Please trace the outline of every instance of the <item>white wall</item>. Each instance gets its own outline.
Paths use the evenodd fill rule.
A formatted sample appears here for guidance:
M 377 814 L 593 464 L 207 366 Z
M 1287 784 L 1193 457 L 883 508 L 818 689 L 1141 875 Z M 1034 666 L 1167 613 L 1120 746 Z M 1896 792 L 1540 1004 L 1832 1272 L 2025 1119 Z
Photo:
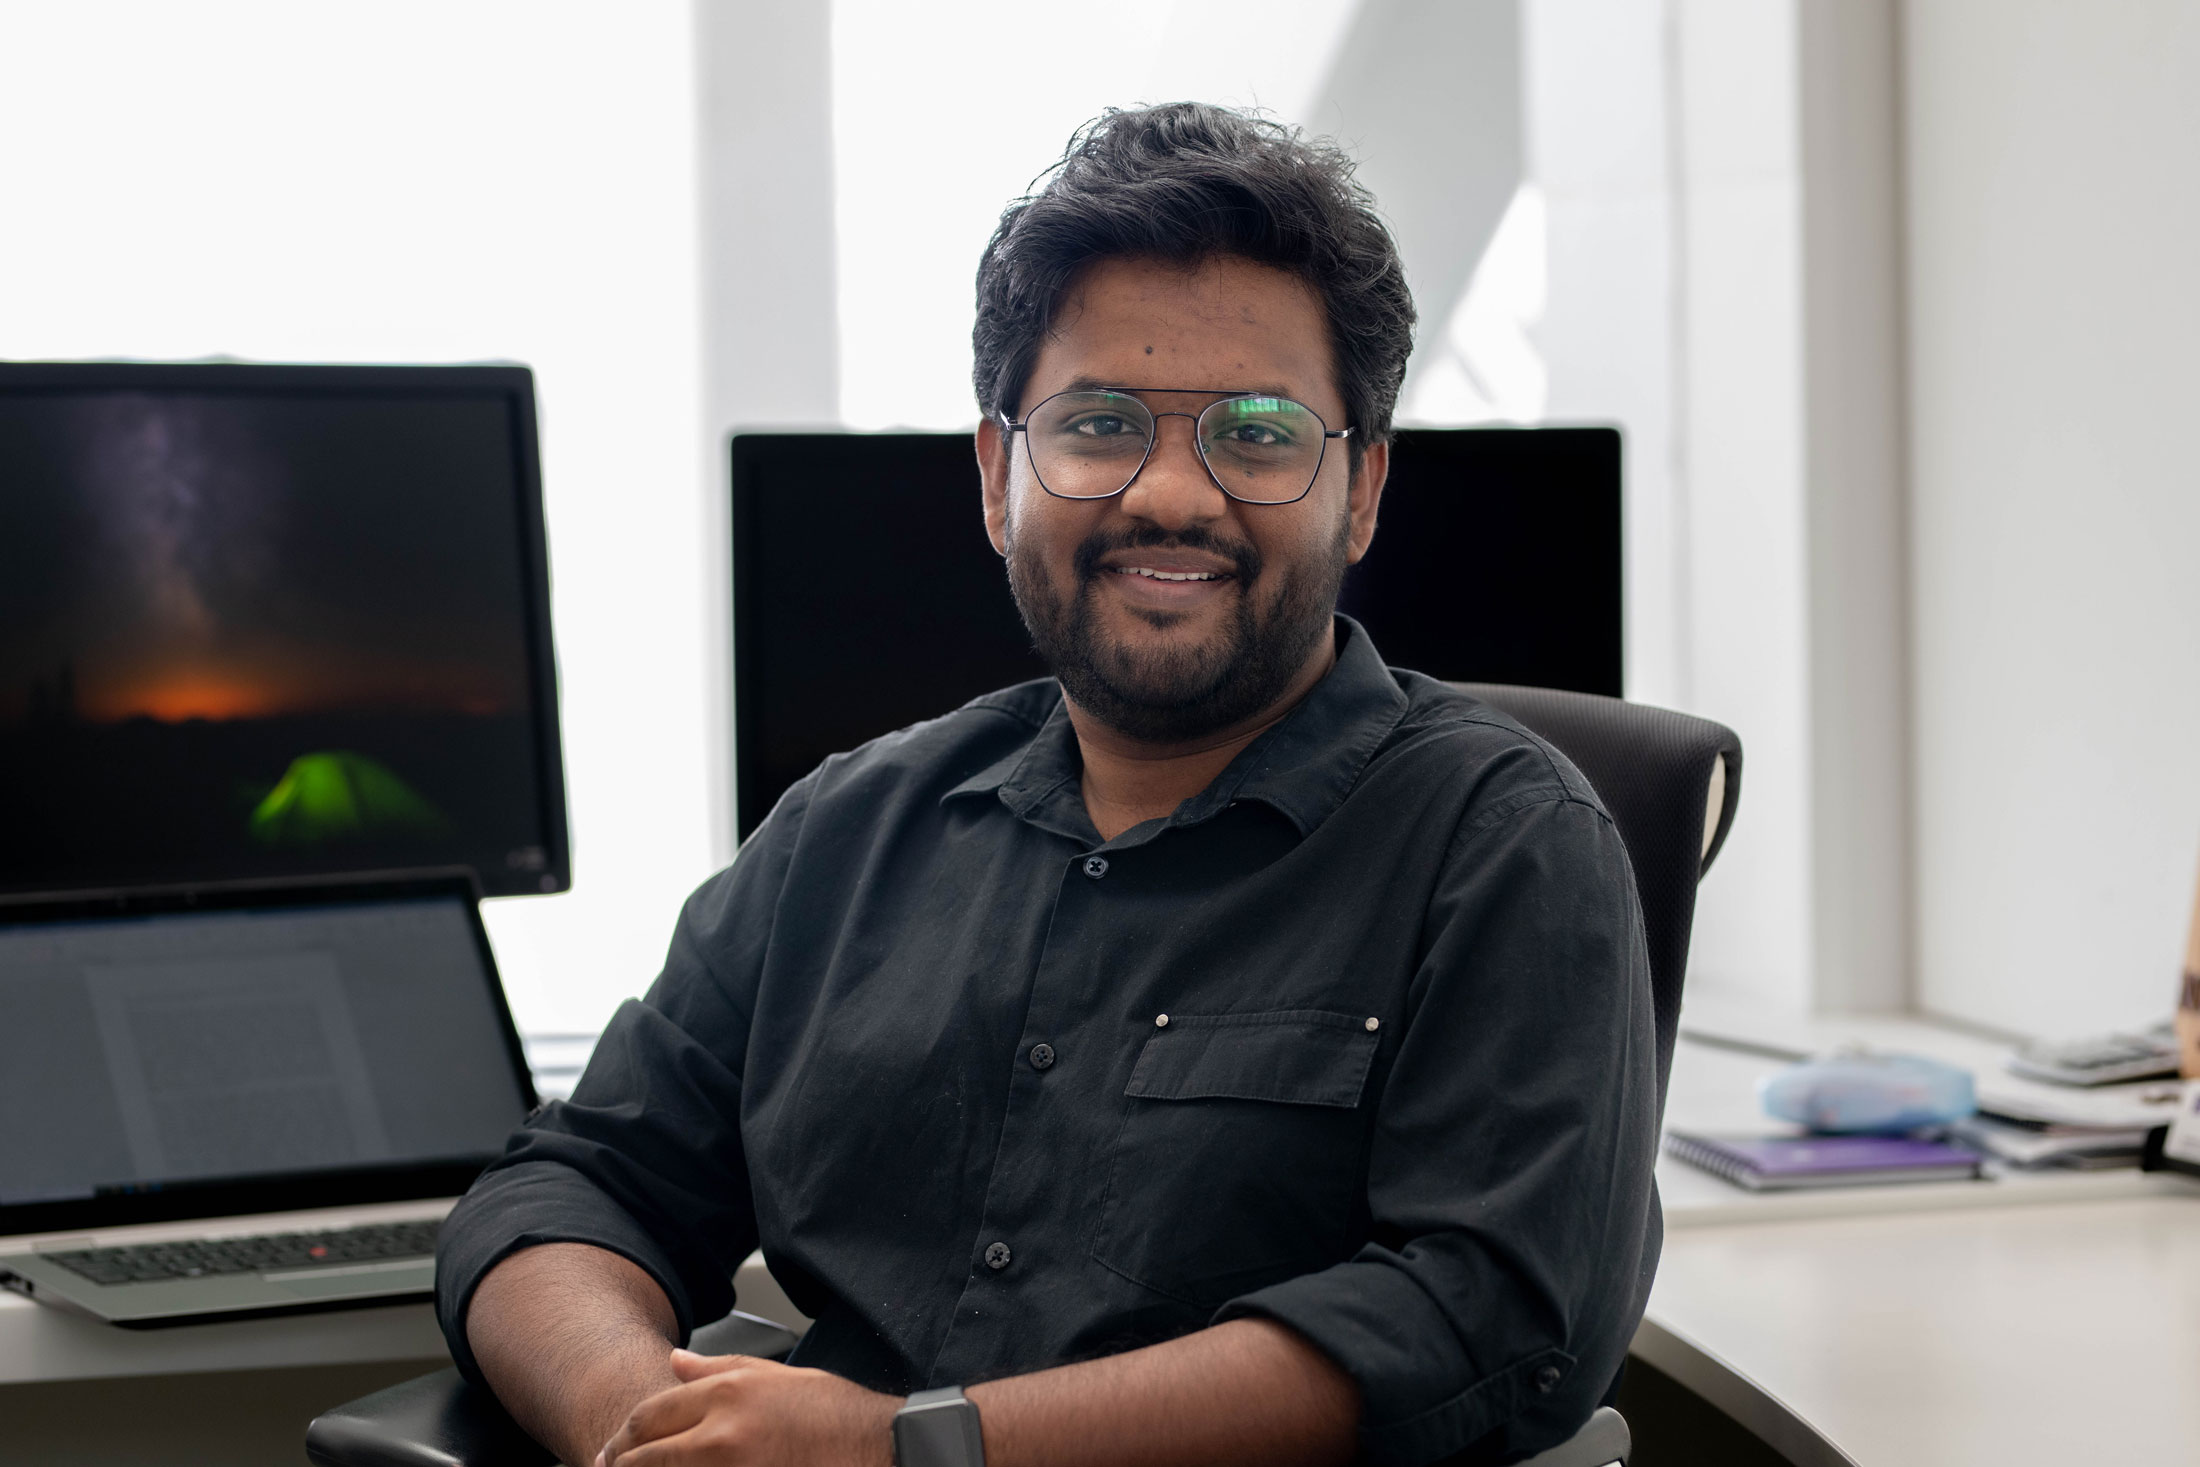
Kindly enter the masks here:
M 523 1027 L 588 1028 L 651 978 L 681 897 L 711 866 L 703 539 L 700 533 L 692 88 L 687 7 L 662 0 L 617 8 L 523 0 L 311 4 L 203 0 L 193 5 L 81 3 L 0 8 L 0 358 L 187 357 L 219 353 L 272 361 L 527 361 L 537 369 L 576 882 L 570 895 L 491 902 L 487 920 Z
M 1543 201 L 1545 282 L 1531 334 L 1545 374 L 1544 414 L 1556 422 L 1615 422 L 1623 431 L 1626 692 L 1630 698 L 1675 707 L 1685 699 L 1681 623 L 1683 488 L 1679 468 L 1672 100 L 1665 6 L 1636 0 L 1527 0 L 1523 7 L 1524 175 Z
M 830 8 L 809 0 L 697 0 L 693 7 L 702 364 L 700 527 L 705 566 L 704 612 L 706 746 L 710 770 L 707 804 L 713 864 L 729 862 L 735 854 L 729 438 L 738 428 L 827 428 L 840 414 L 840 349 Z
M 1702 891 L 1690 980 L 1796 1008 L 1812 1001 L 1811 819 L 1802 326 L 1801 176 L 1797 24 L 1793 0 L 1675 0 L 1673 41 L 1677 118 L 1679 411 L 1687 517 L 1681 538 L 1682 707 L 1731 724 L 1745 743 L 1743 805 L 1719 865 Z
M 1899 155 L 1895 136 L 1896 54 L 1893 0 L 1670 0 L 1663 35 L 1670 243 L 1670 493 L 1630 496 L 1630 510 L 1665 515 L 1638 528 L 1629 571 L 1665 579 L 1671 642 L 1651 640 L 1656 599 L 1631 589 L 1635 645 L 1666 658 L 1660 691 L 1631 676 L 1631 693 L 1723 720 L 1740 732 L 1745 748 L 1742 813 L 1699 904 L 1690 984 L 1786 1009 L 1898 1009 L 1908 1000 L 1907 782 L 1901 454 Z M 1583 323 L 1589 332 L 1630 326 L 1647 343 L 1644 313 L 1606 310 Z
M 1811 977 L 1814 1009 L 1880 1012 L 1905 1008 L 1911 999 L 1910 737 L 1903 355 L 1898 18 L 1896 0 L 1805 0 L 1798 11 L 1802 224 L 1804 453 L 1809 619 Z
M 1919 992 L 1925 1007 L 2026 1032 L 2061 1033 L 2158 1018 L 2171 1002 L 2200 836 L 2200 495 L 2193 430 L 2200 393 L 2200 8 L 2182 0 L 2077 5 L 2055 0 L 1920 0 L 1905 10 Z

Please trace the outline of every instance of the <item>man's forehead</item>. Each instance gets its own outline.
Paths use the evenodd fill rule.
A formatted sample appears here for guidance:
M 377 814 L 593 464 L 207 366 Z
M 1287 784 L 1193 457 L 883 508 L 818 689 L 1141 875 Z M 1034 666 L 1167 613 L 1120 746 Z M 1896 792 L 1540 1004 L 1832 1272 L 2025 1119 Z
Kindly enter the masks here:
M 1105 259 L 1088 266 L 1066 292 L 1035 364 L 1048 392 L 1090 387 L 1145 387 L 1245 391 L 1283 396 L 1336 395 L 1329 333 L 1320 298 L 1304 280 L 1286 270 L 1224 255 L 1189 264 L 1140 258 Z
M 1071 279 L 1056 313 L 1055 328 L 1062 329 L 1091 310 L 1117 314 L 1145 311 L 1223 322 L 1251 323 L 1263 318 L 1321 316 L 1321 304 L 1315 289 L 1297 273 L 1235 255 L 1210 255 L 1186 262 L 1139 256 L 1109 256 L 1088 263 Z

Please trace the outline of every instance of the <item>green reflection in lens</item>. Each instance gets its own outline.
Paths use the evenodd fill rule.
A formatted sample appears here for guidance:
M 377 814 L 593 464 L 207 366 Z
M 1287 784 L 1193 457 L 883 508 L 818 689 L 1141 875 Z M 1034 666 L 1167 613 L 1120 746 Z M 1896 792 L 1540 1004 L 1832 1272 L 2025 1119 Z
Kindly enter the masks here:
M 1269 395 L 1229 399 L 1212 405 L 1203 419 L 1202 446 L 1210 466 L 1231 493 L 1253 501 L 1289 501 L 1304 493 L 1320 460 L 1324 440 L 1320 420 L 1305 406 L 1289 399 Z
M 1209 410 L 1206 435 L 1209 446 L 1226 445 L 1234 449 L 1278 450 L 1302 446 L 1311 438 L 1318 438 L 1319 426 L 1308 409 L 1286 398 L 1258 397 L 1226 400 Z

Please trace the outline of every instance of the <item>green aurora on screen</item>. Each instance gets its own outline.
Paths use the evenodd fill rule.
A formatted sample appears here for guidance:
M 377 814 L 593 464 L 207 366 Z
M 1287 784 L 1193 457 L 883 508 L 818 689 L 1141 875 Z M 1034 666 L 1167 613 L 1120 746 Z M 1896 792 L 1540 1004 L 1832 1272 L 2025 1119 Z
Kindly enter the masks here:
M 344 750 L 307 753 L 293 760 L 278 783 L 255 808 L 249 821 L 252 838 L 270 847 L 320 846 L 360 837 L 400 835 L 433 836 L 448 832 L 451 824 L 441 812 L 385 766 L 365 756 Z

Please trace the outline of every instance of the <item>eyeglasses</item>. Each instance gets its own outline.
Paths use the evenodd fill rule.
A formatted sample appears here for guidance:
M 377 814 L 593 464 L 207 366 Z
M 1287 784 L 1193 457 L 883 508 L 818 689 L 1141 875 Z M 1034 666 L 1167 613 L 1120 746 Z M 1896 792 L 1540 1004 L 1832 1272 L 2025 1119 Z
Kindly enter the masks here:
M 1067 499 L 1102 499 L 1125 491 L 1136 478 L 1152 454 L 1160 417 L 1192 417 L 1195 448 L 1212 481 L 1227 495 L 1242 502 L 1274 505 L 1295 502 L 1309 493 L 1325 459 L 1327 441 L 1348 438 L 1353 428 L 1330 430 L 1313 410 L 1291 399 L 1250 392 L 1232 392 L 1198 412 L 1156 412 L 1131 393 L 1185 391 L 1181 389 L 1101 388 L 1057 392 L 1030 410 L 1021 423 L 1002 416 L 1004 430 L 1023 433 L 1034 472 L 1047 493 Z

